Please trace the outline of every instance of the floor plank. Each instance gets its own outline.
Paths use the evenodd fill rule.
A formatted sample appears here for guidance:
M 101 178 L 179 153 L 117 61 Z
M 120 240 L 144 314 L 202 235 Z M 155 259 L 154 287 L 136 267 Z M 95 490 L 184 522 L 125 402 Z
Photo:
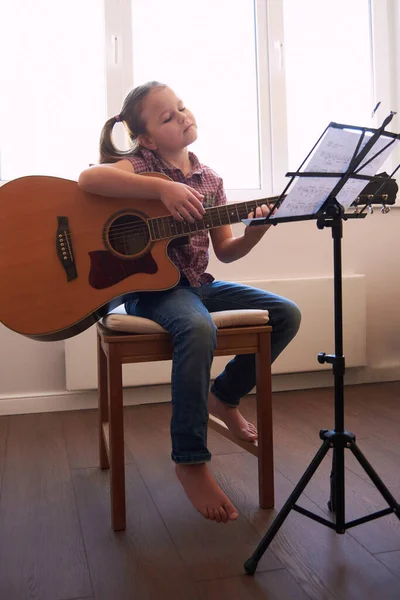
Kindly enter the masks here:
M 292 511 L 276 536 L 270 547 L 295 579 L 313 600 L 375 600 L 379 597 L 392 600 L 398 600 L 400 589 L 400 581 L 387 568 L 348 534 L 342 536 L 338 535 L 332 530 Z M 229 495 L 247 519 L 261 535 L 264 535 L 276 514 L 276 511 L 262 511 L 257 506 L 255 458 L 245 454 L 232 454 L 221 463 L 221 457 L 215 457 L 214 465 Z M 293 489 L 293 485 L 280 473 L 276 471 L 276 509 L 279 510 Z M 326 516 L 316 505 L 305 498 L 302 503 L 304 507 L 322 516 Z
M 83 410 L 81 411 L 68 411 L 60 414 L 70 467 L 71 469 L 86 468 L 93 468 L 99 466 L 98 420 L 98 410 Z M 128 464 L 134 462 L 134 458 L 131 454 L 128 448 L 125 448 L 125 463 Z
M 400 494 L 400 478 L 399 467 L 400 461 L 395 459 L 387 453 L 386 447 L 381 445 L 375 438 L 365 438 L 356 443 L 359 448 L 389 490 L 395 497 L 399 498 Z M 361 478 L 368 482 L 372 481 L 355 458 L 351 452 L 346 458 L 346 463 L 349 469 L 357 474 Z
M 6 450 L 6 445 L 8 433 L 9 420 L 9 416 L 2 416 L 0 419 L 0 500 L 1 498 L 2 486 L 2 482 L 4 466 Z
M 299 434 L 294 435 L 292 421 L 286 420 L 285 425 L 274 423 L 274 461 L 275 467 L 296 485 L 316 453 L 317 448 Z M 346 494 L 345 498 L 346 518 L 347 522 L 388 507 L 388 505 L 372 482 L 358 464 L 350 451 L 346 451 L 345 460 L 346 471 L 345 476 Z M 400 520 L 393 514 L 352 529 L 348 532 L 372 553 L 395 550 L 400 548 Z M 330 450 L 305 490 L 305 495 L 314 502 L 330 517 L 330 513 L 327 506 L 330 493 L 330 479 L 332 454 Z M 256 410 L 254 397 L 245 398 L 242 408 L 243 412 L 249 420 L 255 421 Z M 399 476 L 399 467 L 393 469 L 393 476 Z
M 127 414 L 126 441 L 135 457 L 141 474 L 177 548 L 192 578 L 197 581 L 219 577 L 228 577 L 243 573 L 243 562 L 251 547 L 258 542 L 258 536 L 246 520 L 240 517 L 236 522 L 225 525 L 205 520 L 191 505 L 176 478 L 173 464 L 170 458 L 170 445 L 169 424 L 163 428 L 157 425 L 151 407 L 144 407 L 139 411 L 132 411 Z M 271 570 L 283 567 L 272 552 L 267 552 L 260 565 L 260 570 Z M 217 456 L 222 462 L 231 455 L 225 454 Z
M 255 577 L 244 576 L 213 580 L 196 584 L 195 589 L 199 592 L 201 597 L 210 600 L 220 600 L 224 598 L 232 600 L 282 600 L 283 596 L 287 600 L 309 600 L 309 597 L 295 581 L 291 575 L 285 570 L 277 570 L 277 571 L 257 573 Z
M 319 429 L 333 427 L 333 389 L 274 393 L 274 449 L 276 473 L 276 510 L 263 511 L 258 508 L 257 459 L 213 431 L 209 431 L 209 447 L 213 455 L 211 467 L 219 483 L 237 505 L 241 515 L 237 521 L 225 526 L 205 521 L 191 506 L 174 475 L 169 428 L 171 406 L 166 404 L 125 407 L 127 506 L 127 532 L 113 532 L 110 523 L 109 472 L 98 469 L 97 417 L 96 410 L 0 417 L 0 481 L 3 462 L 3 494 L 0 498 L 0 597 L 9 600 L 168 600 L 293 600 L 398 600 L 400 596 L 400 522 L 394 514 L 354 528 L 342 536 L 292 510 L 252 577 L 244 575 L 244 565 L 320 446 Z M 398 425 L 400 414 L 400 382 L 345 387 L 346 428 L 355 432 L 361 450 L 395 496 L 400 499 L 400 450 Z M 346 453 L 346 521 L 360 517 L 387 505 L 351 453 Z M 328 455 L 314 475 L 298 503 L 316 513 L 331 519 L 327 506 L 331 460 Z M 242 410 L 250 420 L 255 417 L 254 395 L 242 401 Z
M 67 411 L 60 414 L 67 450 L 69 462 L 71 469 L 86 468 L 93 468 L 99 466 L 98 435 L 98 410 L 83 410 L 81 411 Z M 240 447 L 210 430 L 209 435 L 209 444 L 213 454 L 224 454 L 239 451 L 244 451 Z M 153 412 L 159 427 L 169 430 L 169 421 L 172 407 L 167 403 L 151 405 L 158 407 Z M 125 445 L 125 464 L 135 463 L 135 459 L 129 448 Z M 140 411 L 142 406 L 124 407 L 125 415 L 131 411 Z M 143 404 L 143 409 L 147 410 L 148 406 Z M 123 423 L 127 428 L 126 418 Z M 0 433 L 0 444 L 1 442 L 1 431 Z
M 376 558 L 382 562 L 388 568 L 400 579 L 400 551 L 396 551 L 392 552 L 388 552 L 376 554 Z
M 9 421 L 9 417 L 7 416 L 3 416 L 1 417 L 0 418 L 0 458 L 5 458 L 6 448 L 7 437 L 8 431 Z
M 135 419 L 135 415 L 142 415 L 141 418 L 142 427 L 148 427 L 150 436 L 155 429 L 162 433 L 163 442 L 167 443 L 169 455 L 171 452 L 170 429 L 171 409 L 171 403 L 160 403 L 151 406 L 158 406 L 156 411 L 151 411 L 150 405 L 130 406 L 125 409 L 125 414 L 131 414 L 130 421 L 125 420 L 125 426 L 128 430 L 130 422 Z M 231 441 L 220 435 L 210 428 L 208 430 L 208 445 L 209 449 L 212 454 L 228 454 L 234 452 L 245 452 L 245 450 Z
M 368 384 L 370 385 L 344 386 L 345 429 L 354 432 L 358 441 L 371 436 L 383 443 L 389 439 L 391 443 L 387 446 L 388 450 L 392 448 L 398 449 L 400 445 L 400 432 L 396 424 L 396 417 L 399 413 L 399 406 L 394 404 L 396 393 L 395 388 L 391 387 L 388 393 L 388 408 L 384 411 L 380 409 L 380 397 L 384 395 L 386 405 L 386 391 L 385 384 Z M 318 433 L 320 429 L 334 429 L 334 388 L 319 388 L 320 389 L 290 391 L 273 394 L 275 417 L 291 421 L 295 418 L 295 427 L 313 443 L 318 443 Z M 400 386 L 398 386 L 397 397 L 400 397 Z M 379 417 L 379 427 L 377 427 L 377 417 Z M 392 443 L 397 440 L 399 444 Z
M 59 416 L 53 413 L 42 415 L 23 415 L 10 418 L 6 460 L 4 469 L 2 494 L 0 504 L 0 597 L 9 600 L 19 600 L 23 598 L 50 600 L 90 596 L 92 591 L 67 458 L 63 441 Z
M 127 510 L 127 527 L 125 532 L 113 532 L 110 525 L 110 504 L 107 473 L 98 469 L 74 470 L 72 474 L 87 552 L 96 600 L 129 600 L 136 598 L 143 600 L 187 600 L 187 593 L 190 583 L 182 561 L 174 545 L 134 464 L 126 465 Z M 199 600 L 195 594 L 192 600 Z

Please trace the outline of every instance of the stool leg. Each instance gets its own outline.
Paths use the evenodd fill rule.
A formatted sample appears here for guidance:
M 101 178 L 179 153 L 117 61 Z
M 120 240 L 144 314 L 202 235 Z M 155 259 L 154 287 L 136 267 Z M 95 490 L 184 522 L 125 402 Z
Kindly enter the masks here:
M 107 364 L 108 368 L 108 387 L 109 409 L 109 439 L 111 474 L 111 501 L 112 525 L 114 530 L 123 530 L 126 526 L 125 485 L 124 442 L 123 409 L 122 365 L 118 350 L 110 344 Z
M 101 469 L 109 469 L 109 463 L 105 440 L 104 437 L 103 424 L 108 422 L 108 389 L 107 366 L 107 358 L 102 347 L 100 334 L 97 332 L 97 349 L 98 381 L 98 390 L 99 428 L 98 432 L 99 438 L 99 460 Z
M 258 442 L 258 466 L 259 488 L 259 503 L 261 508 L 274 508 L 274 482 L 273 459 L 272 398 L 271 365 L 270 336 L 270 332 L 264 332 L 259 334 L 259 351 L 256 356 L 256 383 Z

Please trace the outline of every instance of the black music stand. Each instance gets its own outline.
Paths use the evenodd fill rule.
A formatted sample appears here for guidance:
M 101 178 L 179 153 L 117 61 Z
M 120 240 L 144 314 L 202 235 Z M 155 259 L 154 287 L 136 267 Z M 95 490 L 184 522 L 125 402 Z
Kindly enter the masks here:
M 339 182 L 334 186 L 327 199 L 315 214 L 280 218 L 278 214 L 273 218 L 249 219 L 244 221 L 247 225 L 252 226 L 260 224 L 285 222 L 310 219 L 316 219 L 318 229 L 330 227 L 332 231 L 334 268 L 334 314 L 335 354 L 328 355 L 323 352 L 318 355 L 318 363 L 331 363 L 334 377 L 335 421 L 334 429 L 330 430 L 322 429 L 319 434 L 323 443 L 269 529 L 250 558 L 245 562 L 244 567 L 247 574 L 254 574 L 259 561 L 292 509 L 334 530 L 343 535 L 347 529 L 392 513 L 400 519 L 400 506 L 356 444 L 354 434 L 344 429 L 344 387 L 345 359 L 343 351 L 342 288 L 341 240 L 343 232 L 342 222 L 347 219 L 365 217 L 364 209 L 373 203 L 376 196 L 390 183 L 394 183 L 396 192 L 398 188 L 392 177 L 400 165 L 393 172 L 390 177 L 361 175 L 360 171 L 377 156 L 379 152 L 371 158 L 371 150 L 382 135 L 392 140 L 389 144 L 394 143 L 400 136 L 383 131 L 396 113 L 391 113 L 385 120 L 379 129 L 361 128 L 330 123 L 330 126 L 362 132 L 353 155 L 344 173 L 299 172 L 302 167 L 327 130 L 322 135 L 296 173 L 288 173 L 292 178 L 276 205 L 280 206 L 284 201 L 284 195 L 289 186 L 296 177 L 340 177 Z M 345 518 L 345 477 L 344 450 L 349 448 L 388 504 L 388 508 L 346 523 Z M 333 450 L 333 459 L 331 477 L 329 508 L 335 515 L 335 522 L 329 521 L 297 505 L 297 501 L 331 447 Z M 374 193 L 369 196 L 363 210 L 346 214 L 342 205 L 337 201 L 336 197 L 350 179 L 365 179 L 374 184 Z M 360 151 L 361 143 L 367 131 L 373 135 Z M 368 153 L 367 161 L 364 160 Z

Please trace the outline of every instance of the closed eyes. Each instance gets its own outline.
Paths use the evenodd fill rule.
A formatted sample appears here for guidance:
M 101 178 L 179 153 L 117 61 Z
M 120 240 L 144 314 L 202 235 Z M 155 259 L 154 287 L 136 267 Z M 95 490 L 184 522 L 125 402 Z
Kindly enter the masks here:
M 170 122 L 172 120 L 172 116 L 169 116 L 169 117 L 164 120 L 163 119 L 163 124 Z M 182 112 L 186 110 L 186 107 L 183 107 L 177 110 L 180 112 Z

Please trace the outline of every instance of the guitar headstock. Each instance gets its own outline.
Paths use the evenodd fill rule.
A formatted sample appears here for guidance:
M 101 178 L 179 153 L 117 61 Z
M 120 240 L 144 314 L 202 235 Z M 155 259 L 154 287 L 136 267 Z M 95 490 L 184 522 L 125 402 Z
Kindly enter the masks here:
M 361 206 L 368 207 L 372 213 L 372 205 L 381 205 L 382 212 L 387 213 L 391 209 L 388 207 L 395 204 L 398 189 L 398 185 L 395 179 L 390 179 L 387 173 L 384 172 L 376 175 L 377 178 L 382 178 L 382 180 L 377 179 L 368 183 L 366 187 L 362 191 L 359 196 L 355 199 L 351 206 L 359 207 Z

